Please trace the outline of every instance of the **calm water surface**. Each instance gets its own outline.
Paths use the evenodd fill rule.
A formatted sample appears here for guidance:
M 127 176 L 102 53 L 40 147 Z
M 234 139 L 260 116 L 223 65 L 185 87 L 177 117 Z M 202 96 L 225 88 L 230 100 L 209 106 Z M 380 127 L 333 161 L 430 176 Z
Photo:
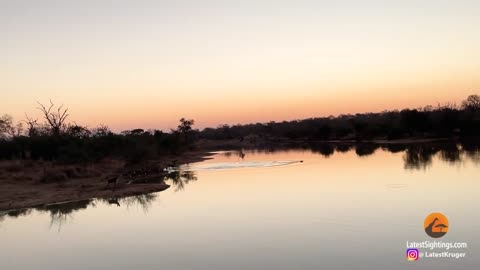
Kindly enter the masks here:
M 219 152 L 210 160 L 182 167 L 182 171 L 171 175 L 171 189 L 158 193 L 121 199 L 118 206 L 103 200 L 92 200 L 11 213 L 0 215 L 0 269 L 176 269 L 433 269 L 478 269 L 480 262 L 480 206 L 478 202 L 480 171 L 478 150 L 464 151 L 460 148 L 445 150 L 417 147 L 405 149 L 348 148 L 321 146 L 317 148 L 275 151 L 244 151 L 244 158 L 237 152 Z M 440 241 L 468 242 L 467 257 L 463 259 L 421 259 L 417 262 L 407 262 L 405 258 L 406 242 L 432 240 L 423 231 L 423 220 L 430 212 L 443 212 L 450 220 L 450 230 Z

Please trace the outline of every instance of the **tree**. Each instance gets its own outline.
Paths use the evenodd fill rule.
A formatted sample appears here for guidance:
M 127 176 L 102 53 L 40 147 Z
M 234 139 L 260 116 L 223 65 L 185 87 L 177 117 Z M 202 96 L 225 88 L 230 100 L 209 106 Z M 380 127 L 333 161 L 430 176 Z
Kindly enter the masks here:
M 9 115 L 6 114 L 0 117 L 0 139 L 4 139 L 7 138 L 13 128 L 13 118 Z
M 193 124 L 194 126 L 194 121 L 193 119 L 189 119 L 181 118 L 180 121 L 180 123 L 177 128 L 177 131 L 182 133 L 184 136 L 186 141 L 187 139 L 188 141 L 188 134 L 192 129 Z
M 466 110 L 477 111 L 479 111 L 480 109 L 480 96 L 478 95 L 471 95 L 467 97 L 467 99 L 462 102 L 462 108 Z
M 70 136 L 81 138 L 86 138 L 90 136 L 91 135 L 91 131 L 86 127 L 81 126 L 74 123 L 73 125 L 69 125 L 66 130 L 66 133 Z
M 56 136 L 60 135 L 60 134 L 65 127 L 65 121 L 68 116 L 68 108 L 64 109 L 63 110 L 63 105 L 59 106 L 55 112 L 55 110 L 51 111 L 54 107 L 54 103 L 50 100 L 50 105 L 48 109 L 42 104 L 38 102 L 37 102 L 39 105 L 38 109 L 41 110 L 47 123 L 49 126 L 52 134 Z
M 23 125 L 22 123 L 18 123 L 14 125 L 12 116 L 6 114 L 1 117 L 0 118 L 0 139 L 12 138 L 20 136 L 23 134 Z
M 137 136 L 141 135 L 145 133 L 145 130 L 140 128 L 138 128 L 134 129 L 130 130 L 129 136 L 130 135 Z
M 22 136 L 23 132 L 24 132 L 23 123 L 19 122 L 9 130 L 9 134 L 12 138 Z
M 27 114 L 25 114 L 26 120 L 23 121 L 27 124 L 27 133 L 29 137 L 34 137 L 32 136 L 38 135 L 39 132 L 38 127 L 37 119 L 30 118 Z
M 107 127 L 109 126 L 101 125 L 92 130 L 91 132 L 94 137 L 103 137 L 111 135 L 113 135 L 113 132 Z

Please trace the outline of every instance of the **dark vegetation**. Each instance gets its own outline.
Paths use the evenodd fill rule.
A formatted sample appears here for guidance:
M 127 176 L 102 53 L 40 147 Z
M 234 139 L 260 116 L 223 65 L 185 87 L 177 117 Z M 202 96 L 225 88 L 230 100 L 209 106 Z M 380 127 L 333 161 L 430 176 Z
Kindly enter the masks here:
M 51 102 L 48 107 L 39 103 L 39 109 L 43 115 L 43 123 L 39 123 L 37 119 L 33 119 L 27 116 L 25 121 L 14 124 L 12 117 L 5 115 L 0 118 L 0 159 L 18 159 L 51 160 L 68 163 L 97 161 L 107 157 L 124 159 L 131 163 L 136 163 L 164 155 L 177 154 L 182 151 L 190 149 L 195 139 L 195 132 L 191 129 L 195 121 L 182 118 L 177 129 L 166 132 L 159 130 L 150 130 L 136 129 L 123 131 L 118 135 L 105 126 L 100 126 L 92 129 L 73 123 L 67 123 L 68 111 L 61 106 L 57 107 Z
M 38 109 L 42 112 L 43 122 L 26 116 L 25 120 L 15 124 L 11 116 L 5 115 L 0 118 L 0 159 L 16 159 L 53 160 L 67 163 L 80 162 L 92 162 L 108 157 L 125 159 L 130 163 L 137 163 L 165 155 L 177 154 L 183 151 L 192 149 L 194 141 L 201 139 L 222 140 L 226 139 L 253 140 L 263 140 L 283 138 L 290 140 L 323 141 L 349 141 L 364 142 L 374 140 L 384 140 L 430 138 L 477 138 L 480 134 L 480 95 L 471 95 L 459 106 L 452 104 L 429 106 L 419 109 L 407 109 L 399 111 L 345 115 L 290 121 L 235 125 L 222 125 L 216 128 L 206 128 L 201 131 L 193 129 L 194 120 L 182 118 L 177 128 L 169 131 L 134 129 L 115 133 L 105 126 L 90 128 L 73 123 L 67 123 L 68 110 L 62 106 L 56 107 L 51 101 L 49 107 L 39 103 Z M 367 154 L 373 150 L 367 146 L 356 148 L 357 154 Z M 324 151 L 333 151 L 332 146 L 323 145 Z
M 345 115 L 290 121 L 249 124 L 243 125 L 222 125 L 216 128 L 207 128 L 200 132 L 198 137 L 208 139 L 231 139 L 235 138 L 246 139 L 250 136 L 266 138 L 280 138 L 314 140 L 319 140 L 323 141 L 334 140 L 366 141 L 379 139 L 390 140 L 410 138 L 436 138 L 459 137 L 476 137 L 480 135 L 480 95 L 471 95 L 458 106 L 454 104 L 439 105 L 435 107 L 429 106 L 417 109 L 406 109 L 399 111 L 386 111 L 379 113 L 369 113 L 350 115 Z

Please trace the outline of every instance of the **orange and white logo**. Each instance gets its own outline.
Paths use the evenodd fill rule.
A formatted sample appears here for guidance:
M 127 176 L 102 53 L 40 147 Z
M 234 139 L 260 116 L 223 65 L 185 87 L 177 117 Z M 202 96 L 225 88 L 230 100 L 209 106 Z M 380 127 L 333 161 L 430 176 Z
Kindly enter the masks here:
M 442 237 L 448 232 L 449 226 L 448 219 L 443 214 L 439 213 L 433 213 L 429 215 L 425 219 L 424 223 L 424 227 L 425 231 L 430 237 L 434 238 L 438 238 Z

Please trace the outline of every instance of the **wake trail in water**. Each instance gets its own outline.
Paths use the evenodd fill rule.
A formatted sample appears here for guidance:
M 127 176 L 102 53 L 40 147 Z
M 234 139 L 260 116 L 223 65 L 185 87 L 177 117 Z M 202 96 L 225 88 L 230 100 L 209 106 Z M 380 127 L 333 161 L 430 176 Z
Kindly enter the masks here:
M 248 168 L 267 168 L 272 167 L 285 166 L 300 163 L 303 161 L 249 161 L 247 162 L 240 162 L 218 163 L 201 164 L 195 165 L 184 165 L 181 169 L 185 171 L 204 171 L 225 170 L 231 169 Z

